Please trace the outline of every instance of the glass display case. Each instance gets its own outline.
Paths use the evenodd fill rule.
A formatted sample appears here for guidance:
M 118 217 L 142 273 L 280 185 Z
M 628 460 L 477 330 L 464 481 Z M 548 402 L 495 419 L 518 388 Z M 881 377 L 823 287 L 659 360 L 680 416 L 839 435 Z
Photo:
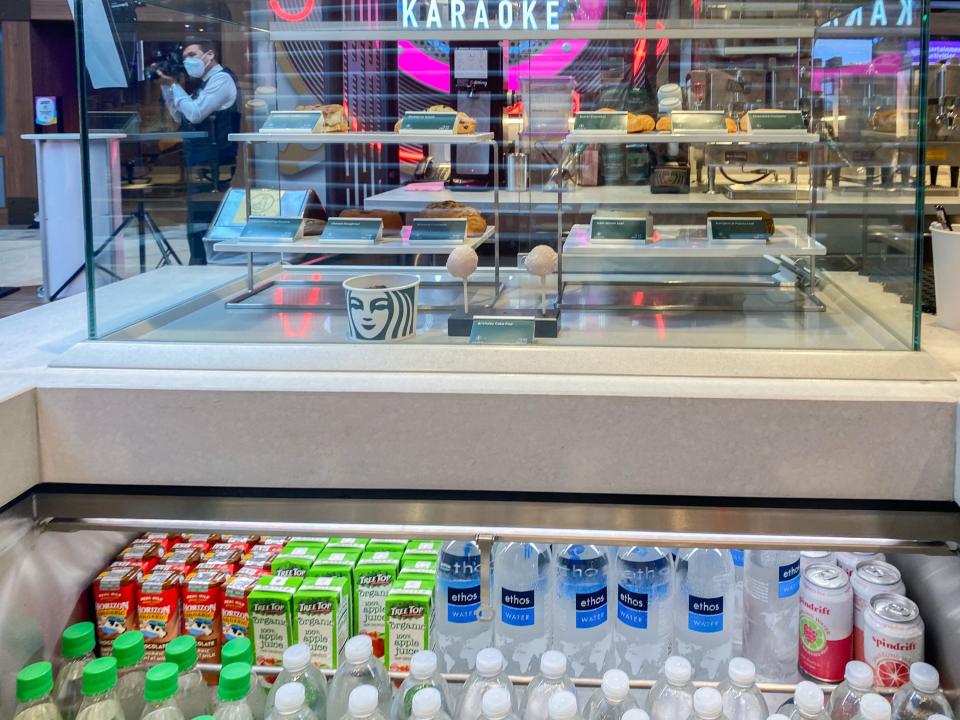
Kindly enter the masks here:
M 339 343 L 404 339 L 414 343 L 525 342 L 595 346 L 661 346 L 809 349 L 918 349 L 922 236 L 934 203 L 958 201 L 952 150 L 955 66 L 948 43 L 930 46 L 927 5 L 920 2 L 715 2 L 708 0 L 559 1 L 417 0 L 382 3 L 294 1 L 146 2 L 123 10 L 100 0 L 78 3 L 78 37 L 85 44 L 84 145 L 109 145 L 87 169 L 87 276 L 91 337 L 109 340 Z M 924 143 L 932 161 L 952 167 L 947 174 L 924 170 Z

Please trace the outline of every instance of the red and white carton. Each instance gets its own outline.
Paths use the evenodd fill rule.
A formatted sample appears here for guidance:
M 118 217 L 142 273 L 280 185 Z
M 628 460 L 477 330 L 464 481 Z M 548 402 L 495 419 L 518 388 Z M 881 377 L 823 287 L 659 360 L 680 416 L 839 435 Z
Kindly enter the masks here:
M 220 662 L 221 636 L 221 619 L 224 587 L 228 576 L 219 570 L 196 572 L 184 581 L 181 592 L 182 604 L 183 633 L 191 635 L 196 639 L 198 658 L 199 663 L 215 664 Z
M 109 568 L 100 574 L 93 584 L 93 593 L 97 640 L 101 656 L 111 655 L 114 640 L 125 631 L 137 629 L 137 588 L 141 575 L 138 567 L 123 566 Z
M 224 645 L 231 640 L 249 636 L 250 625 L 247 598 L 251 590 L 257 583 L 259 575 L 251 574 L 247 575 L 239 575 L 229 580 L 224 589 L 221 619 L 221 641 Z
M 164 556 L 164 552 L 160 544 L 153 542 L 147 542 L 145 543 L 133 544 L 122 551 L 116 560 L 132 565 L 137 565 L 144 574 L 149 573 L 153 570 L 155 566 L 161 562 Z
M 853 611 L 853 592 L 849 578 L 844 570 L 836 565 L 811 564 L 803 572 L 800 592 L 799 659 L 800 670 L 811 678 L 828 683 L 838 683 L 843 680 L 845 667 L 852 655 Z
M 871 598 L 864 618 L 864 661 L 873 669 L 876 688 L 896 688 L 902 686 L 909 678 L 910 664 L 924 660 L 924 624 L 916 604 L 905 596 L 891 593 L 880 593 Z
M 854 660 L 864 660 L 864 626 L 866 610 L 872 598 L 880 593 L 891 593 L 899 595 L 905 595 L 905 588 L 899 570 L 891 564 L 881 561 L 868 561 L 860 563 L 851 577 L 851 583 L 854 593 L 854 629 L 853 650 Z

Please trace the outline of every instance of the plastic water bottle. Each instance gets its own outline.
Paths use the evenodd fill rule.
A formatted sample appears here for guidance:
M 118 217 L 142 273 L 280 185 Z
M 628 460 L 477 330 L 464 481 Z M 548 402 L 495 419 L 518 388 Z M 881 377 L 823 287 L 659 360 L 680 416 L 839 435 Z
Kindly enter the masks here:
M 673 630 L 673 589 L 674 569 L 672 556 L 668 550 L 655 547 L 622 547 L 617 554 L 616 574 L 617 578 L 617 611 L 615 629 L 616 665 L 635 676 L 652 678 L 670 655 Z
M 13 720 L 62 720 L 52 695 L 53 685 L 53 678 L 52 665 L 48 662 L 36 662 L 25 667 L 16 675 L 16 693 L 17 705 Z
M 248 663 L 236 662 L 223 667 L 220 674 L 217 694 L 219 702 L 214 713 L 215 720 L 254 720 L 253 713 L 247 702 L 247 697 L 250 691 L 250 684 L 252 668 Z
M 474 659 L 479 650 L 492 644 L 492 623 L 480 621 L 477 616 L 480 606 L 480 567 L 481 557 L 478 545 L 472 541 L 450 541 L 443 547 L 438 568 L 437 617 L 437 638 L 436 649 L 442 655 L 448 672 L 455 673 L 469 672 L 473 667 Z
M 528 675 L 532 672 L 534 658 L 542 655 L 550 646 L 550 633 L 552 629 L 550 584 L 552 573 L 550 549 L 547 545 L 511 542 L 495 545 L 493 570 L 494 604 L 499 603 L 494 622 L 494 642 L 508 660 L 507 671 L 512 674 Z
M 800 563 L 800 551 L 771 551 L 747 550 L 745 557 L 744 600 L 744 655 L 754 662 L 762 678 L 781 681 L 791 681 L 797 677 L 798 650 Z
M 409 674 L 403 681 L 398 690 L 394 695 L 390 711 L 390 720 L 409 720 L 412 715 L 415 697 L 423 690 L 432 688 L 438 691 L 443 712 L 446 716 L 451 714 L 453 709 L 447 684 L 439 670 L 437 656 L 433 651 L 423 650 L 415 653 L 411 658 Z
M 548 720 L 579 720 L 577 699 L 574 691 L 562 690 L 551 695 L 548 702 Z
M 621 716 L 622 720 L 651 720 L 648 714 L 645 710 L 638 708 L 632 708 L 628 710 Z
M 719 689 L 723 703 L 723 713 L 727 720 L 766 720 L 769 712 L 764 696 L 756 685 L 756 668 L 753 662 L 745 658 L 735 657 L 729 662 L 727 679 L 721 683 Z
M 417 691 L 413 696 L 411 704 L 411 717 L 415 720 L 451 720 L 449 715 L 445 710 L 443 704 L 444 701 L 441 692 L 436 687 L 426 687 Z
M 134 720 L 140 717 L 143 712 L 146 672 L 144 661 L 145 650 L 143 633 L 137 630 L 130 630 L 121 634 L 114 642 L 112 652 L 118 666 L 117 696 L 126 718 Z
M 859 720 L 891 720 L 891 707 L 889 702 L 877 693 L 867 693 L 861 700 L 858 713 L 855 717 Z
M 197 665 L 197 650 L 195 637 L 189 635 L 182 635 L 170 641 L 167 645 L 165 652 L 166 660 L 177 665 L 179 673 L 177 703 L 186 718 L 193 718 L 199 715 L 209 714 L 211 710 L 212 698 L 210 691 Z
M 517 715 L 513 712 L 514 702 L 511 694 L 506 688 L 500 687 L 496 687 L 488 689 L 484 692 L 481 702 L 481 717 L 485 720 L 518 720 Z
M 223 667 L 238 662 L 246 663 L 252 666 L 254 661 L 253 647 L 248 637 L 238 637 L 226 642 L 221 651 L 221 660 Z M 251 710 L 255 720 L 263 720 L 266 713 L 265 705 L 268 692 L 271 688 L 262 677 L 251 671 L 250 688 L 247 697 L 247 703 Z
M 849 661 L 845 667 L 844 680 L 831 694 L 827 710 L 831 720 L 851 720 L 858 712 L 861 699 L 867 694 L 874 691 L 872 669 L 866 663 L 859 661 Z
M 519 714 L 521 720 L 546 720 L 549 716 L 548 704 L 551 698 L 558 693 L 568 691 L 575 691 L 575 687 L 572 681 L 566 673 L 567 667 L 566 657 L 560 651 L 547 651 L 542 655 L 540 663 L 540 672 L 529 684 L 524 695 Z
M 678 557 L 675 623 L 676 653 L 688 658 L 694 669 L 694 676 L 702 680 L 716 680 L 732 655 L 733 633 L 730 619 L 735 587 L 734 567 L 729 551 L 721 549 L 706 549 L 698 548 Z
M 941 690 L 938 670 L 928 663 L 917 662 L 910 665 L 909 682 L 897 691 L 892 702 L 892 713 L 894 720 L 927 720 L 931 715 L 938 714 L 953 718 L 954 716 L 952 709 Z
M 693 710 L 690 716 L 690 720 L 720 720 L 724 718 L 723 709 L 723 703 L 720 693 L 717 689 L 710 687 L 703 687 L 695 690 L 693 701 Z
M 392 686 L 382 660 L 374 657 L 372 639 L 366 635 L 358 635 L 345 642 L 343 658 L 330 684 L 327 695 L 326 720 L 339 720 L 347 713 L 350 693 L 356 688 L 362 685 L 372 685 L 378 689 L 380 709 L 385 716 L 389 714 L 392 692 Z
M 380 694 L 378 688 L 372 685 L 362 685 L 351 690 L 348 700 L 348 710 L 343 720 L 386 720 L 380 709 Z
M 514 688 L 505 670 L 505 662 L 501 652 L 495 648 L 486 648 L 477 653 L 475 670 L 471 673 L 461 690 L 460 698 L 455 715 L 455 720 L 478 720 L 484 712 L 484 702 L 487 692 L 493 689 L 500 688 L 506 691 L 511 709 L 517 706 Z M 500 707 L 502 702 L 495 706 Z
M 308 645 L 300 643 L 288 647 L 282 654 L 282 668 L 267 696 L 265 702 L 265 711 L 268 712 L 274 705 L 277 691 L 284 685 L 293 682 L 298 682 L 304 686 L 305 694 L 305 703 L 318 718 L 327 718 L 327 686 L 326 677 L 311 663 L 311 651 Z
M 651 720 L 686 720 L 691 713 L 693 706 L 694 687 L 692 683 L 692 667 L 689 661 L 680 656 L 671 656 L 666 662 L 662 673 L 654 686 L 647 695 L 646 708 Z
M 125 720 L 122 709 L 116 695 L 117 665 L 115 658 L 111 656 L 90 661 L 84 668 L 82 679 L 82 699 L 77 716 L 78 720 Z
M 744 565 L 745 549 L 731 549 L 730 552 L 734 567 L 735 585 L 734 590 L 733 609 L 731 619 L 731 628 L 733 636 L 732 652 L 734 656 L 743 656 L 743 621 Z
M 612 669 L 603 674 L 601 687 L 592 694 L 586 705 L 582 714 L 585 720 L 622 720 L 628 711 L 637 708 L 637 704 L 630 692 L 629 679 L 626 673 L 618 669 Z
M 144 695 L 145 705 L 141 716 L 142 720 L 184 720 L 184 716 L 176 701 L 176 697 L 178 689 L 178 669 L 175 664 L 166 662 L 155 665 L 148 670 L 146 674 Z
M 82 700 L 82 678 L 84 667 L 95 658 L 93 652 L 95 645 L 95 628 L 92 622 L 82 622 L 70 626 L 64 630 L 61 640 L 61 655 L 63 662 L 57 675 L 53 691 L 53 695 L 63 720 L 74 720 Z
M 319 720 L 306 704 L 305 697 L 305 688 L 301 683 L 292 682 L 282 687 L 277 693 L 273 707 L 267 715 L 267 720 Z
M 807 681 L 802 681 L 797 684 L 794 696 L 794 708 L 790 715 L 790 720 L 830 720 L 824 709 L 824 695 L 821 689 L 814 683 Z
M 593 545 L 572 544 L 564 547 L 557 557 L 557 578 L 554 611 L 554 645 L 567 656 L 574 676 L 599 675 L 607 666 L 612 644 L 613 622 L 608 613 L 608 552 Z

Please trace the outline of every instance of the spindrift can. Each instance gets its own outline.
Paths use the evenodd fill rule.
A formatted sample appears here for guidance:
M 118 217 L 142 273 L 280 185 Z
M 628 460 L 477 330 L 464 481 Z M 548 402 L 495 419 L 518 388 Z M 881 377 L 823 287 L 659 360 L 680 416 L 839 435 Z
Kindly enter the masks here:
M 867 607 L 873 597 L 881 593 L 905 594 L 905 588 L 898 569 L 888 563 L 880 561 L 868 561 L 860 563 L 851 577 L 851 583 L 854 594 L 854 624 L 853 657 L 857 660 L 864 660 L 864 619 Z
M 879 688 L 897 688 L 908 680 L 910 664 L 924 660 L 924 624 L 915 603 L 904 596 L 890 593 L 881 593 L 872 598 L 865 614 L 864 641 L 864 660 L 874 671 L 874 685 Z
M 847 573 L 837 565 L 811 564 L 803 572 L 800 593 L 799 652 L 799 669 L 811 678 L 828 683 L 838 683 L 843 680 L 846 663 L 851 659 L 853 622 L 853 593 Z

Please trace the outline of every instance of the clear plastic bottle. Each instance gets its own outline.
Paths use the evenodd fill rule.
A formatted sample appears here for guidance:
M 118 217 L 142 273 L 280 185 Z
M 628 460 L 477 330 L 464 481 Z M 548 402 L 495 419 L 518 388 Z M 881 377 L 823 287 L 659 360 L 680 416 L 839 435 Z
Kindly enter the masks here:
M 495 648 L 486 648 L 477 653 L 475 670 L 471 673 L 461 690 L 459 702 L 454 716 L 456 720 L 478 720 L 483 713 L 483 703 L 487 692 L 492 689 L 501 688 L 507 692 L 510 707 L 514 709 L 517 705 L 514 688 L 505 670 L 505 663 L 501 652 Z
M 434 652 L 427 650 L 415 652 L 411 658 L 409 674 L 403 681 L 394 695 L 390 711 L 390 720 L 409 720 L 412 715 L 414 699 L 420 691 L 431 688 L 436 689 L 440 695 L 440 699 L 443 712 L 447 715 L 451 714 L 453 709 L 448 686 L 438 667 L 438 658 Z
M 858 714 L 854 717 L 858 720 L 891 720 L 891 707 L 889 702 L 877 693 L 868 693 L 861 698 Z
M 800 567 L 800 551 L 747 550 L 745 556 L 743 600 L 744 606 L 744 625 L 743 654 L 755 663 L 759 675 L 762 679 L 790 682 L 797 678 L 798 650 Z
M 629 679 L 626 673 L 618 669 L 612 669 L 603 674 L 600 687 L 591 695 L 582 713 L 584 720 L 621 720 L 629 710 L 637 708 L 637 704 L 634 698 L 630 693 Z
M 623 713 L 620 720 L 650 720 L 648 713 L 642 709 L 634 707 Z
M 550 581 L 552 576 L 552 564 L 549 546 L 532 543 L 509 542 L 495 545 L 493 561 L 494 606 L 498 608 L 494 620 L 494 642 L 508 660 L 507 672 L 513 674 L 528 675 L 532 673 L 535 658 L 542 655 L 551 645 L 550 634 L 552 630 Z
M 745 554 L 745 549 L 731 549 L 730 552 L 734 567 L 735 582 L 733 600 L 733 606 L 731 618 L 731 629 L 733 637 L 732 652 L 733 656 L 741 656 L 743 652 L 743 621 L 744 566 Z
M 247 703 L 253 715 L 255 720 L 264 720 L 266 713 L 266 704 L 267 694 L 271 687 L 263 677 L 251 671 L 250 688 L 247 698 Z M 221 650 L 221 662 L 223 666 L 239 662 L 247 663 L 252 666 L 254 662 L 254 655 L 251 641 L 245 637 L 239 637 L 227 642 Z
M 671 656 L 665 663 L 663 671 L 656 683 L 647 695 L 646 708 L 651 720 L 686 720 L 692 712 L 693 705 L 694 687 L 692 683 L 692 666 L 688 660 L 679 656 Z
M 568 690 L 561 690 L 550 695 L 548 703 L 548 720 L 579 720 L 579 716 L 577 700 L 575 692 Z
M 557 579 L 555 592 L 553 641 L 555 647 L 566 655 L 574 676 L 598 675 L 606 669 L 612 648 L 613 622 L 609 616 L 608 585 L 609 553 L 593 545 L 572 544 L 564 547 L 557 556 Z
M 176 700 L 179 670 L 174 663 L 164 662 L 149 668 L 146 674 L 144 695 L 145 705 L 140 720 L 184 720 L 184 716 Z M 134 720 L 133 717 L 126 720 Z
M 616 557 L 617 607 L 615 630 L 616 665 L 633 676 L 653 677 L 670 655 L 673 635 L 673 597 L 674 564 L 670 550 L 656 547 L 621 547 Z
M 446 544 L 441 551 L 437 577 L 436 649 L 443 659 L 448 672 L 463 673 L 472 670 L 474 657 L 478 651 L 492 643 L 492 623 L 480 621 L 477 616 L 480 606 L 480 565 L 481 557 L 478 545 L 472 541 L 451 541 Z
M 294 682 L 283 686 L 276 694 L 274 706 L 267 714 L 267 720 L 319 720 L 306 704 L 305 699 L 305 690 L 302 684 Z
M 423 687 L 415 692 L 412 697 L 410 717 L 416 720 L 450 720 L 450 716 L 444 708 L 444 702 L 442 694 L 437 687 Z
M 362 685 L 372 685 L 379 690 L 381 712 L 387 717 L 389 714 L 393 689 L 382 660 L 374 657 L 372 641 L 368 635 L 358 635 L 345 642 L 343 658 L 328 688 L 326 714 L 327 720 L 338 720 L 344 716 L 348 709 L 349 696 L 353 689 Z
M 756 685 L 756 668 L 753 662 L 745 658 L 736 657 L 730 660 L 728 667 L 727 679 L 722 682 L 719 687 L 723 703 L 723 713 L 727 720 L 766 720 L 769 712 L 764 696 Z
M 309 646 L 303 643 L 299 643 L 288 647 L 282 654 L 282 668 L 267 696 L 265 702 L 265 713 L 269 713 L 274 705 L 276 694 L 280 687 L 291 682 L 298 682 L 304 686 L 306 703 L 319 720 L 330 717 L 327 713 L 327 681 L 323 674 L 311 663 L 311 651 Z
M 379 707 L 379 692 L 377 688 L 371 685 L 362 685 L 352 690 L 348 699 L 348 711 L 342 720 L 386 720 Z
M 52 694 L 53 686 L 53 678 L 52 665 L 48 662 L 37 662 L 24 667 L 16 676 L 16 692 L 17 706 L 13 720 L 62 720 Z
M 716 688 L 708 687 L 701 687 L 695 691 L 693 701 L 693 710 L 689 717 L 692 720 L 721 720 L 725 718 L 723 711 L 723 703 L 720 692 Z
M 892 702 L 892 714 L 894 720 L 925 720 L 934 714 L 941 714 L 953 719 L 954 714 L 949 703 L 940 689 L 938 670 L 928 663 L 917 662 L 910 665 L 909 682 L 897 691 Z
M 734 567 L 729 550 L 697 548 L 678 557 L 676 576 L 675 645 L 674 651 L 689 660 L 694 670 L 694 676 L 700 680 L 718 680 L 722 670 L 732 656 L 733 636 L 731 617 L 735 587 Z
M 165 652 L 165 660 L 177 665 L 179 674 L 178 683 L 177 703 L 186 718 L 193 718 L 199 715 L 209 714 L 212 709 L 212 696 L 210 690 L 197 666 L 197 650 L 195 637 L 188 635 L 182 635 L 170 641 L 167 645 Z
M 814 683 L 807 681 L 802 681 L 797 684 L 793 699 L 794 705 L 790 715 L 790 720 L 830 720 L 824 708 L 824 695 L 821 689 Z
M 90 661 L 84 668 L 82 679 L 82 699 L 76 720 L 125 720 L 122 708 L 116 695 L 117 673 L 117 663 L 114 657 L 105 657 Z
M 93 652 L 95 645 L 95 628 L 92 622 L 82 622 L 70 626 L 64 630 L 61 640 L 61 657 L 63 662 L 57 675 L 53 691 L 53 695 L 63 720 L 74 720 L 78 712 L 82 699 L 82 678 L 84 667 L 95 658 Z
M 218 703 L 214 713 L 215 720 L 254 720 L 252 711 L 247 701 L 247 697 L 249 693 L 252 668 L 248 663 L 236 662 L 222 667 L 217 691 Z
M 145 650 L 143 633 L 137 630 L 127 630 L 114 641 L 112 653 L 117 662 L 118 671 L 117 696 L 127 720 L 134 720 L 140 717 L 143 711 L 146 673 L 147 668 L 144 660 Z
M 567 659 L 560 651 L 546 651 L 541 657 L 539 674 L 535 676 L 528 686 L 522 700 L 519 715 L 522 720 L 545 720 L 549 717 L 548 704 L 550 700 L 555 694 L 565 691 L 575 691 L 575 686 L 567 674 Z
M 849 661 L 845 667 L 844 680 L 831 694 L 827 710 L 831 720 L 851 720 L 858 712 L 860 702 L 863 696 L 874 691 L 873 684 L 873 674 L 869 665 L 860 661 Z
M 494 687 L 488 689 L 483 693 L 481 701 L 481 717 L 485 720 L 518 720 L 517 716 L 514 711 L 515 702 L 510 691 L 503 687 Z

